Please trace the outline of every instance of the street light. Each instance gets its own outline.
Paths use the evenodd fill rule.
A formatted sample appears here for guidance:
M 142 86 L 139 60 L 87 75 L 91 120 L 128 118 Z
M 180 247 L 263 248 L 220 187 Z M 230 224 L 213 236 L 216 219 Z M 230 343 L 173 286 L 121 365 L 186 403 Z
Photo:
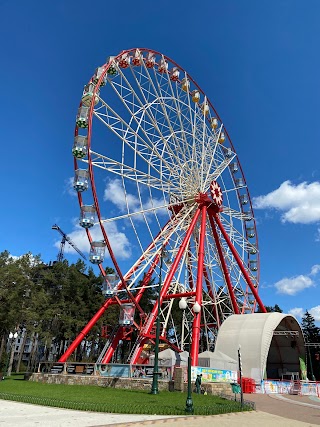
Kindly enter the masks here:
M 158 386 L 159 366 L 158 359 L 159 347 L 160 325 L 160 318 L 161 296 L 162 277 L 163 261 L 167 264 L 171 264 L 170 256 L 163 246 L 160 252 L 160 266 L 158 291 L 157 308 L 156 330 L 155 351 L 153 377 L 151 389 L 151 394 L 159 394 Z
M 191 345 L 192 341 L 191 338 L 192 326 L 192 322 L 193 321 L 189 320 L 189 346 L 188 359 L 187 382 L 187 396 L 186 403 L 185 412 L 189 414 L 193 414 L 194 412 L 193 402 L 192 397 L 192 392 L 191 369 Z M 179 308 L 185 312 L 185 311 L 187 307 L 187 302 L 185 298 L 181 298 L 179 302 Z M 193 310 L 196 316 L 200 311 L 201 307 L 200 305 L 197 301 L 193 306 Z
M 241 408 L 243 408 L 243 396 L 242 379 L 242 369 L 241 352 L 241 346 L 239 343 L 238 352 L 238 357 L 239 371 L 240 389 L 240 394 Z
M 18 333 L 16 332 L 14 333 L 10 332 L 8 337 L 9 343 L 9 356 L 7 359 L 6 367 L 5 372 L 6 373 L 5 376 L 10 376 L 11 374 L 12 365 L 13 361 L 13 357 L 14 353 L 12 351 L 13 343 L 16 339 L 18 337 Z M 10 369 L 10 373 L 9 371 Z

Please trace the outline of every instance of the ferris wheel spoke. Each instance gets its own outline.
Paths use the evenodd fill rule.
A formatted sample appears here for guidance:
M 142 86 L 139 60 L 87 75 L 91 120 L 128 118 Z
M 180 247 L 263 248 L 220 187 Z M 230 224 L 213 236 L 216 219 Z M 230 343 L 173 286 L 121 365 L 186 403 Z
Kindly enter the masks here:
M 169 103 L 163 101 L 172 101 L 174 98 L 172 91 L 166 91 L 163 85 L 159 84 L 158 73 L 154 70 L 153 76 L 154 74 L 155 84 L 144 62 L 143 66 L 146 74 L 150 82 L 152 89 L 154 92 L 155 96 L 158 101 L 162 111 L 163 116 L 165 120 L 165 123 L 161 122 L 163 126 L 167 126 L 175 141 L 177 147 L 181 146 L 180 145 L 176 136 L 175 130 L 172 125 L 172 118 L 170 118 L 170 112 L 175 110 L 171 108 Z M 166 88 L 170 87 L 171 82 L 170 77 L 167 69 L 164 74 L 161 74 L 161 77 L 165 83 Z M 163 79 L 164 75 L 166 76 L 166 80 Z M 173 117 L 176 118 L 176 113 Z M 169 113 L 167 112 L 169 108 Z
M 168 92 L 162 93 L 163 87 L 159 81 L 156 71 L 154 69 L 154 74 L 158 89 L 163 98 L 169 97 L 173 102 L 174 105 L 170 108 L 166 103 L 162 103 L 162 109 L 166 117 L 168 123 L 173 135 L 176 135 L 175 140 L 176 147 L 179 148 L 183 145 L 186 149 L 186 153 L 183 152 L 183 158 L 185 162 L 190 154 L 189 149 L 189 142 L 186 136 L 183 122 L 181 118 L 182 116 L 181 106 L 184 106 L 180 99 L 175 95 L 179 93 L 176 86 L 176 91 L 174 91 L 172 83 L 168 74 L 168 69 L 166 72 L 166 80 L 168 88 Z M 170 121 L 167 109 L 169 109 L 169 115 L 172 110 L 174 113 L 174 119 Z M 177 130 L 182 136 L 181 141 L 179 141 L 177 135 Z
M 106 108 L 107 114 L 101 113 L 97 110 L 94 111 L 94 115 L 102 122 L 125 144 L 134 152 L 137 157 L 139 157 L 146 162 L 160 175 L 160 171 L 155 166 L 159 167 L 160 165 L 164 164 L 168 170 L 172 170 L 174 163 L 171 165 L 167 162 L 155 148 L 145 131 L 143 129 L 143 133 L 146 139 L 142 138 L 142 136 L 124 120 L 104 101 L 100 98 L 101 102 Z M 121 127 L 115 127 L 114 123 L 123 125 Z M 107 113 L 110 111 L 111 115 Z M 116 120 L 112 122 L 115 118 Z
M 164 121 L 162 120 L 159 121 L 162 127 L 165 126 L 168 130 L 173 139 L 176 139 L 175 133 L 173 127 L 172 129 L 171 121 L 168 116 L 166 107 L 168 106 L 157 90 L 156 86 L 144 62 L 143 61 L 142 67 L 145 73 L 145 77 L 146 77 L 149 84 L 147 90 L 143 85 L 139 85 L 140 90 L 146 102 L 152 106 L 159 105 L 163 115 Z M 174 151 L 166 144 L 165 148 L 166 148 L 167 152 L 171 154 L 174 158 L 175 162 L 180 163 L 180 159 Z M 152 101 L 151 103 L 148 96 L 146 97 L 145 95 L 150 95 L 150 87 L 152 91 Z M 159 128 L 159 124 L 157 124 L 157 129 L 161 135 L 163 131 Z M 155 110 L 157 114 L 160 114 L 159 109 Z M 177 143 L 177 147 L 181 146 Z
M 118 70 L 122 78 L 125 82 L 128 88 L 128 93 L 130 96 L 132 95 L 139 105 L 137 106 L 134 102 L 127 99 L 122 95 L 121 91 L 117 89 L 117 85 L 110 81 L 112 87 L 121 101 L 123 102 L 128 111 L 131 115 L 136 124 L 147 133 L 148 133 L 146 128 L 150 129 L 153 131 L 151 135 L 149 135 L 149 141 L 156 137 L 158 139 L 166 146 L 166 137 L 162 133 L 159 128 L 157 118 L 152 113 L 152 109 L 153 105 L 157 102 L 157 98 L 153 101 L 148 103 L 144 97 L 144 104 L 140 99 L 136 93 L 136 92 L 125 76 L 121 69 L 118 66 Z M 171 147 L 165 146 L 169 153 L 170 151 L 170 156 L 173 156 L 177 160 L 175 153 L 169 148 Z M 142 120 L 138 120 L 139 116 L 141 117 L 147 117 L 151 122 L 147 122 L 145 118 Z M 157 146 L 156 140 L 152 142 Z M 118 85 L 122 89 L 123 85 L 119 84 Z M 131 66 L 131 70 L 134 75 L 132 67 Z M 142 124 L 145 123 L 145 126 Z
M 92 165 L 98 168 L 103 169 L 114 174 L 119 176 L 123 176 L 128 179 L 143 185 L 149 186 L 158 190 L 162 190 L 169 194 L 179 187 L 179 183 L 169 179 L 169 177 L 165 178 L 165 172 L 162 179 L 153 175 L 146 173 L 131 166 L 120 162 L 91 150 L 91 155 L 95 157 L 92 160 Z M 88 160 L 82 160 L 83 162 L 88 163 Z

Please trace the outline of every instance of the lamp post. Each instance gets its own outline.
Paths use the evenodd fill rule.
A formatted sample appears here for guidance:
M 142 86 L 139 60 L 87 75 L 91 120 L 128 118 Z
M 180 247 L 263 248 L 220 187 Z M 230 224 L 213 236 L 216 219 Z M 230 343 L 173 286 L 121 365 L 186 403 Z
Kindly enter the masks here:
M 186 403 L 185 412 L 189 414 L 193 414 L 194 412 L 193 402 L 192 395 L 192 391 L 191 368 L 191 347 L 192 339 L 191 341 L 192 322 L 193 321 L 189 320 L 189 347 L 188 358 L 187 381 L 187 396 Z M 185 298 L 181 298 L 179 302 L 179 307 L 182 311 L 183 309 L 184 314 L 187 307 L 187 302 Z M 196 302 L 193 307 L 193 310 L 196 316 L 200 311 L 201 309 L 200 305 Z
M 242 369 L 241 352 L 241 346 L 239 343 L 238 352 L 238 358 L 239 370 L 240 388 L 240 396 L 241 408 L 243 408 L 243 396 L 242 379 Z
M 159 392 L 158 388 L 159 366 L 158 360 L 159 348 L 160 324 L 160 316 L 161 298 L 162 276 L 163 263 L 164 261 L 168 264 L 171 264 L 170 258 L 167 252 L 163 246 L 160 252 L 160 266 L 158 291 L 157 306 L 156 332 L 155 349 L 154 367 L 153 372 L 153 376 L 151 390 L 151 394 L 158 394 Z
M 18 337 L 18 333 L 16 332 L 14 333 L 10 332 L 8 337 L 9 343 L 9 356 L 7 360 L 5 372 L 5 376 L 10 376 L 12 367 L 14 353 L 13 350 L 13 343 L 16 339 Z

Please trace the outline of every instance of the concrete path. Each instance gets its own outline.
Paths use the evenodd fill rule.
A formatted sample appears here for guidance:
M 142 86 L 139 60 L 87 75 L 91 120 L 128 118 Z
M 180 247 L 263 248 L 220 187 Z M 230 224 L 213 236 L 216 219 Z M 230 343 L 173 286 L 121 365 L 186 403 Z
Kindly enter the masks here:
M 257 411 L 210 416 L 198 416 L 180 417 L 141 415 L 109 414 L 68 410 L 0 400 L 0 427 L 33 427 L 37 426 L 52 427 L 87 427 L 122 426 L 135 427 L 139 426 L 180 427 L 206 427 L 210 426 L 229 427 L 279 427 L 308 427 L 320 425 L 320 399 L 303 396 L 287 396 L 255 394 L 245 395 L 245 399 L 256 401 Z
M 283 417 L 284 417 L 290 420 L 294 420 L 309 423 L 309 425 L 320 425 L 320 400 L 316 401 L 312 400 L 310 396 L 287 395 L 265 394 L 246 394 L 244 398 L 256 402 L 256 410 Z
M 0 427 L 15 427 L 19 426 L 28 427 L 41 426 L 50 427 L 87 427 L 99 425 L 113 425 L 117 423 L 127 423 L 137 421 L 153 420 L 170 418 L 170 416 L 133 415 L 119 414 L 114 414 L 90 412 L 62 409 L 28 404 L 4 400 L 0 400 Z

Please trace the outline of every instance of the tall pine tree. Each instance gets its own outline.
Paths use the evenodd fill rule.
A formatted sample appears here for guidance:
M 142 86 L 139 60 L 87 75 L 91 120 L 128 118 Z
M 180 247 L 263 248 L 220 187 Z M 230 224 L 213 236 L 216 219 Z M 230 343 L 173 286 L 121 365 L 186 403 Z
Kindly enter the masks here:
M 306 347 L 307 364 L 308 378 L 312 380 L 320 380 L 320 362 L 318 357 L 320 346 L 320 328 L 315 325 L 315 320 L 313 316 L 312 316 L 307 310 L 302 318 L 301 325 L 304 335 L 307 346 Z M 319 342 L 319 349 L 314 346 L 308 346 L 308 344 L 314 344 Z

